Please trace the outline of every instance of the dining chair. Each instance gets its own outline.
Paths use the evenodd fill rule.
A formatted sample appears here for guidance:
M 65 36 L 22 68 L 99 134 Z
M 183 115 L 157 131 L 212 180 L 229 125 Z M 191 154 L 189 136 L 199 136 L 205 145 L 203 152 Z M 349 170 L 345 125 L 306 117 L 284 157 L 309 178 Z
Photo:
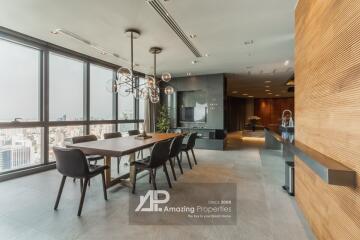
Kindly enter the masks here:
M 190 160 L 189 153 L 187 152 L 191 151 L 195 164 L 197 165 L 197 161 L 195 156 L 193 148 L 194 148 L 196 139 L 197 137 L 197 133 L 191 133 L 188 139 L 186 144 L 182 144 L 181 151 L 186 153 L 190 169 L 192 169 L 192 165 Z
M 156 177 L 155 172 L 157 168 L 162 167 L 163 167 L 169 187 L 172 188 L 171 182 L 169 176 L 166 165 L 167 160 L 168 162 L 170 149 L 171 140 L 166 140 L 168 141 L 157 142 L 159 143 L 154 144 L 153 148 L 152 148 L 150 156 L 144 159 L 137 161 L 134 162 L 135 168 L 135 173 L 133 181 L 133 186 L 132 193 L 135 193 L 136 183 L 136 179 L 137 173 L 143 170 L 148 170 L 150 175 L 151 180 L 153 187 L 154 190 L 157 190 L 156 180 L 155 179 Z
M 140 131 L 136 129 L 134 130 L 129 130 L 128 132 L 129 136 L 139 135 L 140 133 Z
M 176 158 L 178 165 L 180 169 L 181 174 L 183 174 L 183 171 L 179 157 L 179 153 L 180 153 L 182 148 L 182 144 L 184 137 L 185 136 L 181 135 L 174 138 L 171 143 L 169 156 L 169 160 L 173 175 L 175 181 L 177 180 L 176 178 L 176 174 L 174 168 L 174 164 L 173 159 L 175 159 Z
M 86 157 L 82 151 L 78 149 L 70 149 L 66 148 L 54 147 L 53 149 L 56 159 L 56 167 L 59 172 L 63 175 L 58 193 L 55 204 L 54 210 L 57 210 L 66 179 L 68 177 L 79 178 L 82 183 L 82 179 L 84 179 L 84 184 L 81 185 L 81 196 L 77 215 L 81 216 L 82 209 L 86 192 L 87 186 L 90 179 L 100 174 L 102 175 L 102 180 L 104 199 L 107 200 L 107 195 L 105 183 L 105 169 L 109 168 L 107 166 L 89 165 Z
M 80 136 L 72 137 L 72 143 L 75 144 L 80 143 L 93 141 L 97 141 L 97 137 L 94 135 L 83 135 L 85 136 Z M 96 162 L 93 164 L 97 164 L 98 159 L 99 160 L 103 160 L 104 158 L 103 156 L 97 155 L 85 155 L 88 162 L 91 164 L 91 162 Z M 73 181 L 75 182 L 76 180 L 74 177 Z M 88 183 L 90 186 L 90 181 Z
M 104 139 L 109 139 L 122 137 L 122 134 L 119 132 L 116 132 L 112 133 L 105 133 L 104 135 Z M 117 172 L 119 175 L 120 171 L 120 167 L 121 157 L 117 157 Z
M 140 134 L 140 131 L 136 129 L 134 130 L 129 130 L 128 132 L 129 136 L 135 136 Z M 137 159 L 138 158 L 140 157 L 141 154 L 141 159 L 145 158 L 143 156 L 143 150 L 140 150 L 138 153 Z
M 94 135 L 86 135 L 82 136 L 72 137 L 72 143 L 75 144 L 80 143 L 93 141 L 97 141 L 97 137 Z M 100 160 L 104 159 L 104 157 L 99 155 L 86 155 L 86 157 L 90 164 L 91 161 L 95 161 L 95 165 L 99 159 Z

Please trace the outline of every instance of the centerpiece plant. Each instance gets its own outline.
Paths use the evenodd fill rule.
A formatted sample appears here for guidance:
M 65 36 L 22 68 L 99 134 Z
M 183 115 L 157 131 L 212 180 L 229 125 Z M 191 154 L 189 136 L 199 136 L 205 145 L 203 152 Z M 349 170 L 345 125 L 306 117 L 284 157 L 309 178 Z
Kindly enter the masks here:
M 167 131 L 170 127 L 170 121 L 169 112 L 167 107 L 163 105 L 161 108 L 157 122 L 156 127 L 158 132 L 163 133 L 167 132 Z

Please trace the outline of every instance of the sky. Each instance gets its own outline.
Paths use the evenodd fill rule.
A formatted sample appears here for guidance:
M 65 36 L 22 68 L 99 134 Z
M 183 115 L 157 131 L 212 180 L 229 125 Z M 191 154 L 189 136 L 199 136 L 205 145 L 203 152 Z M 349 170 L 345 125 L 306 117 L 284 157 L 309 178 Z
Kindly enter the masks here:
M 39 110 L 39 62 L 40 58 L 38 50 L 5 41 L 0 39 L 0 122 L 11 121 L 18 117 L 25 120 L 23 121 L 38 120 Z M 49 65 L 50 69 L 49 74 L 50 81 L 49 86 L 49 108 L 50 120 L 57 120 L 65 114 L 68 120 L 81 120 L 83 116 L 83 62 L 54 54 L 50 54 L 50 58 Z M 112 94 L 107 90 L 106 86 L 112 77 L 112 71 L 96 65 L 91 65 L 90 70 L 90 111 L 92 119 L 112 119 Z M 128 113 L 133 111 L 133 96 L 123 97 L 119 96 L 119 111 Z

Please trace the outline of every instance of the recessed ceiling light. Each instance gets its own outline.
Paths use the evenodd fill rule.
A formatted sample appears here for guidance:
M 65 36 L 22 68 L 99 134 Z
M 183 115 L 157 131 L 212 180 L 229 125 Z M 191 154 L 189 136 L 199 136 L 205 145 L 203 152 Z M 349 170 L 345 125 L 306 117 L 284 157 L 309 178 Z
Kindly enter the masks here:
M 269 81 L 265 81 L 265 83 L 271 83 L 271 81 L 267 80 Z
M 244 42 L 244 45 L 249 45 L 254 44 L 254 40 L 248 40 Z
M 266 92 L 270 92 L 270 90 L 268 89 L 265 90 Z
M 269 88 L 271 87 L 267 85 L 264 87 Z
M 56 30 L 52 30 L 51 33 L 54 34 L 58 34 L 59 33 L 61 29 L 54 29 Z
M 198 62 L 197 60 L 194 60 L 190 63 L 195 64 L 199 63 Z
M 237 91 L 232 91 L 233 94 L 237 94 L 239 92 Z
M 268 95 L 272 95 L 271 91 L 270 93 L 269 91 Z
M 196 38 L 198 36 L 195 34 L 190 34 L 190 36 L 189 34 L 190 38 Z
M 275 96 L 279 97 L 281 95 L 277 94 Z
M 249 95 L 246 93 L 241 94 L 244 96 L 245 96 Z
M 207 53 L 204 54 L 205 57 L 209 57 L 209 54 Z
M 255 96 L 248 96 L 249 98 L 253 98 Z
M 289 59 L 288 61 L 287 59 L 284 63 L 285 66 L 288 66 L 290 63 Z

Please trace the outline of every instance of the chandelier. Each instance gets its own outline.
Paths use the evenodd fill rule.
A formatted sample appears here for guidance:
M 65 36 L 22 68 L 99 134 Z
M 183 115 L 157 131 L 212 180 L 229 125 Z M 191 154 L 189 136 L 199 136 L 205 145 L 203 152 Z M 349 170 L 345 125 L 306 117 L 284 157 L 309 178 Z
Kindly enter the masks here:
M 154 56 L 154 71 L 153 75 L 147 75 L 145 78 L 145 83 L 141 84 L 136 81 L 137 77 L 134 76 L 133 45 L 133 40 L 140 38 L 140 32 L 134 29 L 130 29 L 125 32 L 126 36 L 130 37 L 131 41 L 131 64 L 130 68 L 121 67 L 117 70 L 116 77 L 116 81 L 111 81 L 112 87 L 112 92 L 116 92 L 123 96 L 127 96 L 131 94 L 137 99 L 149 99 L 153 103 L 158 103 L 160 100 L 160 81 L 167 83 L 167 86 L 163 90 L 166 95 L 170 95 L 174 93 L 174 88 L 168 84 L 171 79 L 171 74 L 167 72 L 162 74 L 161 79 L 159 80 L 156 79 L 156 55 L 161 53 L 162 49 L 158 47 L 153 47 L 149 50 Z

